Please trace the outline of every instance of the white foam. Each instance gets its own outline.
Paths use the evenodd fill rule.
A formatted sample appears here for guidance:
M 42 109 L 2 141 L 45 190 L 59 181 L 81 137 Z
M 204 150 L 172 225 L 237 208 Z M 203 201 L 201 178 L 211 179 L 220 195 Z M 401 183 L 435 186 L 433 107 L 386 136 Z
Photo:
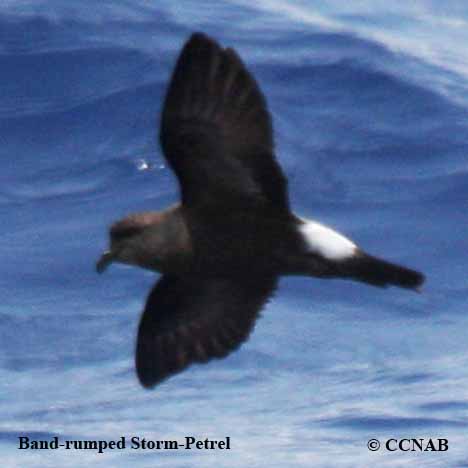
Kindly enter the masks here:
M 301 218 L 304 223 L 300 225 L 299 229 L 305 240 L 310 251 L 317 253 L 330 260 L 342 260 L 353 256 L 356 252 L 357 246 L 349 239 L 330 228 L 319 223 L 309 220 Z

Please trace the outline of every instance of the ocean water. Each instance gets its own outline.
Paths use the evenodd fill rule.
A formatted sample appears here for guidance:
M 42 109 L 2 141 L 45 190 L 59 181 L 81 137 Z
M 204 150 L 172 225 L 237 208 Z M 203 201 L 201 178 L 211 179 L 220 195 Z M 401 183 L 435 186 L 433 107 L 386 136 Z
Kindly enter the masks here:
M 5 467 L 127 466 L 280 467 L 468 467 L 468 287 L 466 274 L 468 266 L 468 5 L 462 1 L 350 2 L 301 0 L 219 1 L 116 1 L 3 0 L 0 5 L 0 294 L 0 462 Z M 106 245 L 108 224 L 129 212 L 162 208 L 178 199 L 177 182 L 164 161 L 157 139 L 159 114 L 168 78 L 182 43 L 198 29 L 237 49 L 262 86 L 273 116 L 278 159 L 289 179 L 294 211 L 335 227 L 371 253 L 422 270 L 428 277 L 421 294 L 392 288 L 383 290 L 347 281 L 284 278 L 248 342 L 228 359 L 193 367 L 149 392 L 140 388 L 133 370 L 134 342 L 141 309 L 157 274 L 115 265 L 103 277 L 95 274 L 94 263 Z M 221 440 L 230 436 L 231 450 L 138 450 L 130 448 L 130 437 L 182 441 L 188 436 Z M 18 436 L 38 439 L 128 441 L 125 450 L 18 450 Z M 385 450 L 386 440 L 447 438 L 447 451 Z M 379 439 L 381 450 L 369 451 L 368 440 Z

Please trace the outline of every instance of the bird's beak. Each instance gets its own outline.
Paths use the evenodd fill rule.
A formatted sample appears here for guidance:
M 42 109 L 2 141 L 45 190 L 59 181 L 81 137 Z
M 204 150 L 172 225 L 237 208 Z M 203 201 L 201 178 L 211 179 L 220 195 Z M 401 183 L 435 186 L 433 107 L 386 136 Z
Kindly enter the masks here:
M 105 271 L 109 265 L 113 262 L 114 258 L 114 254 L 110 251 L 105 251 L 102 255 L 96 264 L 96 269 L 98 273 L 101 273 Z

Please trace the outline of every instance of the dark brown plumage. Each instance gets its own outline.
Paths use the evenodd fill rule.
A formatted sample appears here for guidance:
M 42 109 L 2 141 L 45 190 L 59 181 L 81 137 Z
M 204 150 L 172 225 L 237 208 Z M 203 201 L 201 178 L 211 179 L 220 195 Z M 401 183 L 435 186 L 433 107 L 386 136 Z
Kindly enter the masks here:
M 254 325 L 258 312 L 267 300 L 276 285 L 276 278 L 237 279 L 191 276 L 186 277 L 165 275 L 154 287 L 150 294 L 139 326 L 136 356 L 136 367 L 139 379 L 143 385 L 150 387 L 173 373 L 179 372 L 194 362 L 202 363 L 214 358 L 222 358 L 239 347 L 241 343 L 247 339 Z
M 173 73 L 163 107 L 160 138 L 165 157 L 179 179 L 182 203 L 159 213 L 153 212 L 132 215 L 114 224 L 110 229 L 111 247 L 98 261 L 97 268 L 101 273 L 112 260 L 158 271 L 163 274 L 150 293 L 139 326 L 136 351 L 136 370 L 142 386 L 151 387 L 192 364 L 226 356 L 248 338 L 262 307 L 274 291 L 280 275 L 302 275 L 347 278 L 379 286 L 395 285 L 416 290 L 425 279 L 420 273 L 376 258 L 365 253 L 347 238 L 320 224 L 297 217 L 290 211 L 286 180 L 275 158 L 271 118 L 259 87 L 234 50 L 221 48 L 219 44 L 204 34 L 198 33 L 192 35 L 181 52 Z

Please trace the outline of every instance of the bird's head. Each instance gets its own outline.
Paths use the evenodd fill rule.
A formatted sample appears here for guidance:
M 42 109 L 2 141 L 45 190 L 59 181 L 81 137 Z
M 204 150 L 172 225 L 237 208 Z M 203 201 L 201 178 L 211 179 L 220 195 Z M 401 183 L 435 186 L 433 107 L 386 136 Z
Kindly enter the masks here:
M 179 260 L 184 259 L 190 247 L 186 228 L 177 210 L 171 209 L 162 212 L 150 212 L 131 215 L 117 222 L 111 226 L 109 234 L 110 240 L 110 249 L 103 253 L 96 265 L 97 273 L 102 273 L 111 263 L 117 262 L 142 267 L 163 273 L 177 267 Z
M 160 250 L 161 238 L 164 232 L 157 228 L 160 223 L 161 217 L 159 213 L 144 213 L 140 214 L 133 214 L 113 224 L 110 229 L 109 234 L 110 245 L 108 250 L 103 253 L 96 265 L 97 273 L 103 273 L 111 263 L 116 262 L 145 267 L 149 267 L 146 263 L 156 260 L 155 253 Z

